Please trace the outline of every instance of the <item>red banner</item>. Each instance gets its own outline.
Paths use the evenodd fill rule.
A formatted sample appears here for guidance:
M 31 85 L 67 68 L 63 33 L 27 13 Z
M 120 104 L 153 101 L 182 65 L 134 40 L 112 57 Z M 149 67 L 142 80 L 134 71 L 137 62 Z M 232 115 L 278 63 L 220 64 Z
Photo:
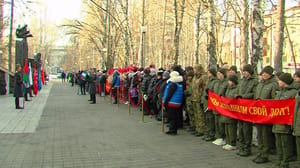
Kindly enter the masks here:
M 236 119 L 250 122 L 254 123 L 267 124 L 285 124 L 292 125 L 293 121 L 294 114 L 295 98 L 291 99 L 281 100 L 261 100 L 243 99 L 229 98 L 221 96 L 212 92 L 209 92 L 208 104 L 208 108 L 217 112 L 223 115 Z

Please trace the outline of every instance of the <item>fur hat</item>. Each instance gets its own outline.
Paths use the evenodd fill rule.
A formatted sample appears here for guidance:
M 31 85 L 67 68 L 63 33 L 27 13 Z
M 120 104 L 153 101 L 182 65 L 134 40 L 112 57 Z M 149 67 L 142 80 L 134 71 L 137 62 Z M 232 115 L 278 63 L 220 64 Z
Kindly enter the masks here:
M 298 70 L 293 74 L 296 76 L 299 78 L 300 78 L 300 70 Z
M 243 66 L 243 71 L 246 71 L 250 73 L 251 74 L 255 73 L 254 72 L 254 70 L 251 64 L 247 64 Z
M 266 73 L 270 75 L 272 75 L 274 70 L 271 66 L 265 66 L 262 71 L 262 73 Z
M 216 69 L 214 68 L 210 68 L 208 71 L 215 77 L 216 77 L 217 73 Z
M 235 75 L 230 75 L 228 78 L 229 81 L 231 81 L 237 85 L 238 83 L 238 77 Z
M 178 72 L 176 71 L 172 71 L 170 74 L 170 78 L 172 78 L 180 76 Z
M 290 73 L 283 73 L 279 76 L 279 80 L 284 82 L 285 83 L 289 85 L 292 84 L 293 80 L 293 79 Z
M 228 69 L 234 71 L 236 74 L 237 72 L 237 66 L 233 65 Z
M 217 71 L 221 73 L 222 73 L 225 78 L 226 76 L 226 72 L 227 70 L 223 68 L 221 68 Z
M 156 72 L 154 68 L 150 68 L 150 74 L 151 76 L 155 75 Z

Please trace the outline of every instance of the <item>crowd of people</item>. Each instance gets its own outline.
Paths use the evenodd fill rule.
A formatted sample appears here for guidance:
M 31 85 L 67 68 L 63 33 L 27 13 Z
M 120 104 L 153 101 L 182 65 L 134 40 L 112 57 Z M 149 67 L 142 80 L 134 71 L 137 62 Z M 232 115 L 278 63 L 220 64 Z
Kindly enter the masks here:
M 277 167 L 289 167 L 289 162 L 298 160 L 300 166 L 300 71 L 298 70 L 293 74 L 282 72 L 275 72 L 271 66 L 265 66 L 257 76 L 251 64 L 243 65 L 240 73 L 236 66 L 231 66 L 225 65 L 217 69 L 211 68 L 205 69 L 203 66 L 198 64 L 193 67 L 186 67 L 184 69 L 180 66 L 176 65 L 167 70 L 162 68 L 156 69 L 154 65 L 144 68 L 139 68 L 135 66 L 119 69 L 114 69 L 106 71 L 99 71 L 91 70 L 87 72 L 82 71 L 67 77 L 72 84 L 77 83 L 79 86 L 81 95 L 85 95 L 87 90 L 89 91 L 91 104 L 96 104 L 96 95 L 98 92 L 101 96 L 110 95 L 113 97 L 113 105 L 121 101 L 140 108 L 143 103 L 143 111 L 144 115 L 154 115 L 158 121 L 162 120 L 162 113 L 164 113 L 165 119 L 169 124 L 169 129 L 165 134 L 172 135 L 177 135 L 178 129 L 182 128 L 184 123 L 188 124 L 188 131 L 195 136 L 200 137 L 204 140 L 220 146 L 225 150 L 237 150 L 237 155 L 244 157 L 252 156 L 253 128 L 257 129 L 258 154 L 252 161 L 259 164 L 269 162 L 269 154 L 276 154 L 278 157 Z M 292 98 L 296 98 L 293 125 L 275 124 L 258 124 L 232 118 L 221 114 L 208 108 L 209 91 L 230 98 L 274 100 L 279 100 Z

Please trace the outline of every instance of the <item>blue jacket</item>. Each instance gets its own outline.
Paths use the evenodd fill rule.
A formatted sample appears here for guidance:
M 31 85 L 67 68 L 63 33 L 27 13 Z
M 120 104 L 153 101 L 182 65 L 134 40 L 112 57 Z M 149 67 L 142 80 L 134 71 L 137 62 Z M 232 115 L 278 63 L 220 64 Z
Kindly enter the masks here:
M 113 74 L 112 85 L 112 87 L 120 87 L 120 77 L 118 72 L 116 70 Z
M 163 100 L 164 106 L 170 107 L 173 108 L 180 108 L 182 104 L 183 100 L 183 86 L 181 84 L 172 82 L 169 81 L 164 91 Z

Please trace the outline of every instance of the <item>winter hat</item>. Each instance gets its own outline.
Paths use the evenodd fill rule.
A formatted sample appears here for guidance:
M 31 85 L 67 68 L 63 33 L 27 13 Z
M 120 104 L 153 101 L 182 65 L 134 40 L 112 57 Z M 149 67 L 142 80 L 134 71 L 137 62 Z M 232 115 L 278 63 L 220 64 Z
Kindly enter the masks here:
M 279 76 L 279 80 L 284 82 L 285 83 L 289 85 L 292 84 L 293 80 L 293 79 L 290 73 L 284 73 Z
M 274 74 L 273 73 L 273 68 L 270 66 L 265 66 L 262 71 L 262 73 L 266 73 L 270 75 Z
M 203 66 L 201 64 L 197 64 L 197 66 L 196 64 L 194 68 L 200 72 L 203 72 L 204 70 Z
M 279 72 L 281 71 L 277 72 L 276 71 L 275 76 L 278 77 L 282 74 L 283 74 L 283 72 Z
M 293 74 L 296 76 L 300 78 L 300 70 L 298 70 Z
M 215 77 L 217 73 L 216 69 L 214 68 L 210 68 L 208 71 Z
M 229 70 L 227 69 L 231 69 L 230 68 L 228 64 L 224 64 L 221 68 Z
M 154 68 L 151 68 L 150 71 L 150 75 L 153 75 L 151 76 L 155 75 L 156 72 Z
M 157 70 L 157 75 L 160 76 L 162 76 L 164 71 L 162 68 L 159 68 L 158 72 Z
M 144 72 L 147 76 L 148 75 L 150 74 L 150 70 L 148 69 L 144 69 L 143 73 Z
M 237 66 L 233 65 L 228 69 L 234 71 L 236 74 L 237 72 Z
M 189 76 L 193 77 L 194 76 L 194 72 L 192 71 L 188 71 L 186 74 L 187 78 Z
M 170 78 L 178 77 L 179 75 L 180 74 L 176 71 L 172 71 L 170 74 Z
M 221 73 L 222 73 L 225 78 L 226 76 L 226 72 L 227 70 L 223 68 L 221 68 L 217 71 Z
M 237 85 L 238 83 L 238 77 L 235 75 L 230 75 L 228 78 L 229 81 L 231 81 Z
M 253 65 L 247 64 L 243 66 L 243 71 L 246 71 L 250 73 L 251 74 L 255 73 L 254 72 L 254 70 L 252 66 Z
M 170 77 L 170 73 L 168 71 L 164 71 L 163 74 L 163 76 L 167 79 L 171 78 Z

